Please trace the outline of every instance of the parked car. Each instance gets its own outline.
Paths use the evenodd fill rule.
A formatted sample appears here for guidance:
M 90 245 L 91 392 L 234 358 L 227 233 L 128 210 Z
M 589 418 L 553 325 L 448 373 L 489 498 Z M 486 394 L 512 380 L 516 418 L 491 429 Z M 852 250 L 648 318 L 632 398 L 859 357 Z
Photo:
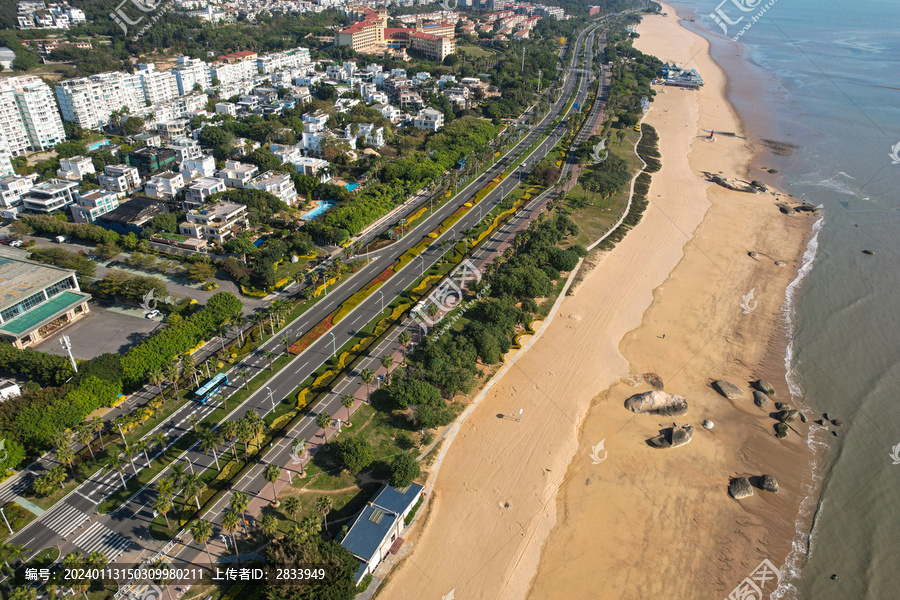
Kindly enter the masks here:
M 146 313 L 145 318 L 149 319 L 153 319 L 154 318 L 160 314 L 160 312 L 157 308 Z
M 65 236 L 61 235 L 57 236 L 54 239 L 56 243 L 64 243 L 68 240 L 67 239 Z
M 12 247 L 21 247 L 23 244 L 22 240 L 14 240 L 8 244 Z

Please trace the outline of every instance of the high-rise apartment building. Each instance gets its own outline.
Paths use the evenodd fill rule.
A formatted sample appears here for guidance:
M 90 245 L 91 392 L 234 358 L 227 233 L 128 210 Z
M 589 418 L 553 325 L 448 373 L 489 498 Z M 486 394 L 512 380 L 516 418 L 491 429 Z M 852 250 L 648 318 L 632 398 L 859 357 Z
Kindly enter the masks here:
M 28 149 L 42 151 L 52 147 L 65 139 L 65 133 L 51 88 L 39 78 L 35 76 L 5 78 L 0 83 L 0 128 L 11 155 L 18 155 Z

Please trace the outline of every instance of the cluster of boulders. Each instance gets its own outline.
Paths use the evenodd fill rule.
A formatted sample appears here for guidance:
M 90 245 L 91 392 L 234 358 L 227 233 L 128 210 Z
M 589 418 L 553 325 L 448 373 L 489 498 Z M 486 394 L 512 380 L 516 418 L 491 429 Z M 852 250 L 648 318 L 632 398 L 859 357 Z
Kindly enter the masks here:
M 673 422 L 673 426 L 661 430 L 661 434 L 652 438 L 647 441 L 652 447 L 662 449 L 668 449 L 686 445 L 692 440 L 693 434 L 693 426 L 689 424 L 679 425 Z
M 729 483 L 729 493 L 733 498 L 738 500 L 752 496 L 754 484 L 746 477 L 734 477 Z M 772 475 L 765 474 L 754 478 L 755 482 L 755 486 L 764 491 L 771 493 L 778 493 L 779 487 L 776 479 Z

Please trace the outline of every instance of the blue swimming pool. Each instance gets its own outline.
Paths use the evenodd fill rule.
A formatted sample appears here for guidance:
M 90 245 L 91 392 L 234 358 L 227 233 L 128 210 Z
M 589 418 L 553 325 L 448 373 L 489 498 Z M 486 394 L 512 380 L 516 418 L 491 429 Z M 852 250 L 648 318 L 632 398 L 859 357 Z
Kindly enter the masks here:
M 345 187 L 348 192 L 352 192 L 357 188 L 359 187 L 359 184 L 353 183 L 349 183 L 345 185 Z
M 317 207 L 309 211 L 301 216 L 301 219 L 305 221 L 310 221 L 330 210 L 337 203 L 333 201 L 316 201 Z

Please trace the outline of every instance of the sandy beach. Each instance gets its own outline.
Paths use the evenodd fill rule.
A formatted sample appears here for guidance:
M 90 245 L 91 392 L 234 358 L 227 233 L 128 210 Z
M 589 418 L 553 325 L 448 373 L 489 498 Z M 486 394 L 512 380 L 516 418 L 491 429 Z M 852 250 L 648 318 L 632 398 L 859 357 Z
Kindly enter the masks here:
M 783 369 L 784 341 L 779 324 L 786 286 L 795 278 L 813 217 L 780 215 L 772 195 L 734 192 L 708 183 L 703 171 L 752 180 L 759 167 L 750 164 L 757 149 L 750 141 L 721 136 L 714 143 L 704 139 L 703 128 L 742 133 L 742 125 L 725 98 L 725 75 L 709 57 L 707 42 L 678 25 L 673 8 L 663 5 L 669 16 L 644 17 L 635 46 L 643 51 L 698 70 L 707 83 L 699 92 L 664 87 L 646 120 L 658 130 L 664 168 L 653 176 L 649 207 L 641 223 L 611 252 L 594 256 L 574 294 L 565 298 L 543 335 L 509 369 L 462 424 L 441 465 L 427 517 L 411 531 L 412 549 L 392 571 L 377 598 L 576 598 L 723 598 L 765 558 L 780 566 L 789 549 L 809 458 L 804 424 L 783 441 L 774 437 L 771 403 L 765 410 L 754 406 L 747 382 L 763 377 L 775 385 L 778 401 L 788 401 Z M 621 403 L 630 395 L 651 389 L 634 374 L 659 373 L 667 391 L 688 398 L 690 412 L 676 420 L 696 427 L 691 445 L 671 450 L 655 450 L 645 443 L 671 420 L 627 412 Z M 736 502 L 726 493 L 730 477 L 773 474 L 781 486 L 778 495 L 757 490 L 751 498 Z M 726 379 L 745 389 L 742 399 L 729 402 L 709 387 L 714 379 Z M 740 304 L 752 289 L 754 309 L 746 315 Z M 704 418 L 716 423 L 709 432 L 699 426 Z

